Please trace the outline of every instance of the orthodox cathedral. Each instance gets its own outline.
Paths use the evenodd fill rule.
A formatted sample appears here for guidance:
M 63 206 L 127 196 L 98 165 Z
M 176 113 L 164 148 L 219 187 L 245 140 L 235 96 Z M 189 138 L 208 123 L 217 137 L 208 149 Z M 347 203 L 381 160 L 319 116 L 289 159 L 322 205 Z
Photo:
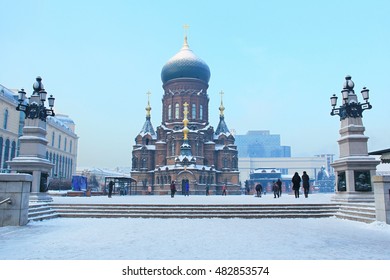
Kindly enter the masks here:
M 211 194 L 222 194 L 222 186 L 226 186 L 228 194 L 240 194 L 240 187 L 238 165 L 238 153 L 234 137 L 230 132 L 224 120 L 224 109 L 221 91 L 220 119 L 216 131 L 209 123 L 209 97 L 207 92 L 210 78 L 210 70 L 207 64 L 190 49 L 185 35 L 183 47 L 162 68 L 161 75 L 162 85 L 164 92 L 162 99 L 162 123 L 154 130 L 151 120 L 151 108 L 149 100 L 146 109 L 146 120 L 140 132 L 136 137 L 132 153 L 132 166 L 131 177 L 137 181 L 137 187 L 136 192 L 146 192 L 151 186 L 154 194 L 167 194 L 170 190 L 170 185 L 173 180 L 179 194 L 184 192 L 185 185 L 189 185 L 189 194 L 206 194 L 206 187 Z

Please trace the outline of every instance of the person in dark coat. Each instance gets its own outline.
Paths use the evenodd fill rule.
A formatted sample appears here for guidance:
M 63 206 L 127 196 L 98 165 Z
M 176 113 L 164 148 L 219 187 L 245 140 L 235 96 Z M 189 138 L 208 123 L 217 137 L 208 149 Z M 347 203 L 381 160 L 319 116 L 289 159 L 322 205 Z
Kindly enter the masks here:
M 226 197 L 227 193 L 226 191 L 227 191 L 226 185 L 223 185 L 222 188 L 222 196 L 225 195 Z
M 301 180 L 301 178 L 298 173 L 299 172 L 295 172 L 295 173 L 292 179 L 293 188 L 295 196 L 295 198 L 299 198 L 299 192 Z
M 278 197 L 279 199 L 279 186 L 274 180 L 272 187 L 272 189 L 274 193 L 274 198 Z
M 206 196 L 210 195 L 209 194 L 210 186 L 209 184 L 206 184 Z
M 111 180 L 109 183 L 108 188 L 108 198 L 111 198 L 113 190 L 114 184 L 115 183 Z
M 278 185 L 279 191 L 279 196 L 283 195 L 282 194 L 282 182 L 279 178 L 276 183 Z
M 257 197 L 261 197 L 262 196 L 262 192 L 263 188 L 261 184 L 259 183 L 255 186 L 256 194 Z
M 303 171 L 302 180 L 302 186 L 304 190 L 305 199 L 306 197 L 307 199 L 309 192 L 310 184 L 309 180 L 310 180 L 308 175 L 307 175 L 306 171 Z
M 171 195 L 172 199 L 174 197 L 176 190 L 176 189 L 174 181 L 172 181 L 170 185 Z

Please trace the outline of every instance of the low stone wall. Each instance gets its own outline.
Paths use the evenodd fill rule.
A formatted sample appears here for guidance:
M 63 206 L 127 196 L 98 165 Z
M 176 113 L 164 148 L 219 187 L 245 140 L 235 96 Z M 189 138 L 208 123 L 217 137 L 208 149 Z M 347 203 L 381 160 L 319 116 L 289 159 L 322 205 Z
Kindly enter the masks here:
M 385 222 L 390 225 L 390 176 L 374 176 L 373 179 L 374 185 L 375 201 L 376 215 L 376 219 L 379 221 Z
M 7 202 L 0 205 L 0 226 L 22 226 L 28 224 L 29 195 L 30 195 L 32 181 L 33 179 L 32 175 L 26 174 L 18 174 L 0 174 L 0 201 L 10 198 L 10 203 Z

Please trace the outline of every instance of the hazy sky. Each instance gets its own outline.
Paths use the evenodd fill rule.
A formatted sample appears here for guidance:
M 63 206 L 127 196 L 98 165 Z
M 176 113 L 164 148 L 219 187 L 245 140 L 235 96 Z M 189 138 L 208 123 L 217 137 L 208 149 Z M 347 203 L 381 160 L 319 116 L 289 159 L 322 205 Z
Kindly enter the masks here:
M 230 129 L 235 129 L 237 134 L 244 134 L 249 130 L 268 130 L 273 134 L 280 134 L 282 145 L 292 146 L 292 156 L 311 156 L 321 153 L 332 153 L 338 156 L 339 118 L 330 116 L 330 96 L 335 93 L 339 96 L 345 76 L 351 74 L 359 99 L 361 87 L 369 87 L 373 110 L 365 111 L 363 120 L 369 140 L 369 151 L 390 148 L 388 122 L 390 118 L 389 100 L 390 48 L 390 1 L 355 1 L 330 0 L 322 1 L 212 1 L 208 0 L 186 1 L 142 1 L 138 0 L 118 1 L 20 1 L 0 0 L 1 19 L 0 24 L 1 43 L 0 48 L 0 84 L 12 89 L 24 88 L 30 94 L 36 76 L 41 75 L 47 92 L 56 97 L 55 112 L 68 114 L 76 123 L 76 131 L 79 137 L 78 167 L 105 167 L 130 166 L 132 146 L 145 120 L 146 92 L 151 90 L 152 122 L 155 129 L 160 124 L 163 88 L 160 76 L 162 67 L 182 46 L 184 33 L 182 25 L 189 24 L 188 41 L 191 49 L 209 65 L 211 73 L 208 93 L 210 98 L 209 109 L 210 123 L 216 128 L 219 118 L 220 91 L 224 90 L 225 121 Z

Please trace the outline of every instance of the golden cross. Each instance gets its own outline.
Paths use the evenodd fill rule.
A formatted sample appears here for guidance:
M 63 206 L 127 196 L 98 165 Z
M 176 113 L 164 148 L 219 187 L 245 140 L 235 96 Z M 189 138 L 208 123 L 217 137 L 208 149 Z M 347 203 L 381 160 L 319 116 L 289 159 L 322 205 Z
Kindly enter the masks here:
M 221 89 L 220 96 L 221 94 L 221 104 L 219 108 L 220 112 L 220 115 L 223 116 L 224 116 L 224 111 L 225 107 L 223 105 L 223 97 L 224 93 Z
M 183 27 L 185 32 L 185 36 L 187 36 L 187 33 L 190 26 L 186 24 L 184 24 Z
M 149 99 L 151 94 L 152 94 L 149 90 L 146 94 L 148 95 L 148 102 L 149 104 Z
M 187 119 L 188 111 L 188 105 L 190 105 L 186 102 L 183 104 L 184 108 L 184 112 L 183 110 L 184 117 L 183 122 L 184 126 L 183 130 L 184 138 L 182 139 L 186 140 L 188 139 L 188 135 L 189 129 L 188 130 L 187 126 L 189 122 L 188 117 Z
M 190 105 L 186 102 L 183 104 L 184 108 L 184 112 L 183 110 L 184 116 L 186 118 L 187 118 L 188 110 L 188 105 Z
M 151 93 L 149 90 L 146 94 L 148 95 L 148 103 L 146 108 L 145 108 L 147 112 L 147 116 L 150 117 L 150 113 L 151 109 L 150 104 L 150 98 L 149 100 Z

